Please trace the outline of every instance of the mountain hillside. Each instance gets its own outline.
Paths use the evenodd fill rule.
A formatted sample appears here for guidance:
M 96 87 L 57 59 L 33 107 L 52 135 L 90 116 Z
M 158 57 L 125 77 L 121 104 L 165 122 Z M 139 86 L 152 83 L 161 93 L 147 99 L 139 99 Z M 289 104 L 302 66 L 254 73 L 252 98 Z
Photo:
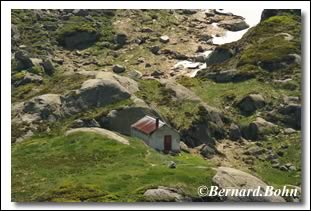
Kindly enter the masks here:
M 66 9 L 62 10 L 12 10 L 11 38 L 12 50 L 11 62 L 12 110 L 12 201 L 24 202 L 31 201 L 78 201 L 101 202 L 170 201 L 230 201 L 230 198 L 200 197 L 197 192 L 198 186 L 215 184 L 222 188 L 227 178 L 221 172 L 226 171 L 228 175 L 241 174 L 241 178 L 258 178 L 249 185 L 267 184 L 278 188 L 288 185 L 299 188 L 301 184 L 301 36 L 301 16 L 299 10 L 263 10 L 259 23 L 252 28 L 244 17 L 218 9 L 202 10 L 103 10 Z M 140 140 L 131 136 L 130 125 L 147 114 L 160 118 L 181 135 L 181 153 L 161 153 L 147 146 Z M 240 40 L 219 45 L 214 43 L 212 39 L 226 36 L 227 32 L 241 33 L 246 32 Z M 277 197 L 249 199 L 245 197 L 239 201 L 299 201 L 301 198 Z M 237 188 L 241 188 L 242 181 L 236 181 Z M 78 129 L 76 133 L 67 133 L 73 129 Z

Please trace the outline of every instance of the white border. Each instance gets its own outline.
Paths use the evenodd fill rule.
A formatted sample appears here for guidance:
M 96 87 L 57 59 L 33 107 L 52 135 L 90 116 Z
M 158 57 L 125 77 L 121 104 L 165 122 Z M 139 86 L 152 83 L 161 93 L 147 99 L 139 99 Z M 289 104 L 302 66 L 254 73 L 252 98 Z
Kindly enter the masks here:
M 53 209 L 74 209 L 78 210 L 85 209 L 138 209 L 216 209 L 254 209 L 258 208 L 263 209 L 310 209 L 310 110 L 310 15 L 310 2 L 306 1 L 274 1 L 270 2 L 256 1 L 249 2 L 239 1 L 210 1 L 206 2 L 202 1 L 180 2 L 165 1 L 159 2 L 154 1 L 146 2 L 139 2 L 141 1 L 129 2 L 124 1 L 94 2 L 87 1 L 81 2 L 57 2 L 53 1 L 45 2 L 24 1 L 14 2 L 2 2 L 1 3 L 1 209 L 9 210 L 14 209 L 44 209 L 48 210 Z M 10 24 L 11 20 L 10 13 L 10 9 L 110 9 L 187 9 L 218 8 L 229 9 L 233 7 L 247 8 L 254 7 L 265 9 L 301 9 L 304 16 L 304 41 L 303 45 L 304 71 L 304 119 L 304 165 L 303 169 L 304 175 L 304 199 L 307 201 L 302 205 L 297 205 L 289 203 L 283 204 L 265 204 L 264 206 L 252 203 L 242 204 L 207 203 L 201 204 L 192 203 L 184 204 L 141 204 L 137 203 L 129 204 L 84 204 L 73 204 L 69 203 L 65 204 L 30 204 L 18 204 L 10 202 L 11 196 L 11 168 L 10 164 L 11 158 L 11 146 L 10 135 L 11 115 L 10 117 L 11 106 L 10 102 L 11 96 L 10 67 L 11 48 L 10 44 L 11 34 Z

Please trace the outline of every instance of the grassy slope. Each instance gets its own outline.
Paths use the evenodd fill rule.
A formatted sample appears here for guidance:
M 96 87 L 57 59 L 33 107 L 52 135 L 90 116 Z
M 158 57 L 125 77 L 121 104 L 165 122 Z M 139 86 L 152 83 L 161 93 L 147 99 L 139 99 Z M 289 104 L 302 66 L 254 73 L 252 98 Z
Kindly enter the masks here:
M 77 133 L 67 136 L 35 138 L 12 146 L 12 201 L 100 201 L 104 202 L 115 201 L 127 202 L 143 200 L 142 195 L 145 189 L 162 185 L 172 187 L 182 187 L 187 194 L 196 196 L 196 188 L 200 185 L 210 185 L 211 177 L 215 174 L 207 162 L 198 156 L 185 154 L 175 157 L 160 154 L 144 145 L 141 141 L 131 138 L 129 146 L 121 144 L 98 135 L 91 133 Z M 173 159 L 177 164 L 177 169 L 169 169 L 166 164 Z

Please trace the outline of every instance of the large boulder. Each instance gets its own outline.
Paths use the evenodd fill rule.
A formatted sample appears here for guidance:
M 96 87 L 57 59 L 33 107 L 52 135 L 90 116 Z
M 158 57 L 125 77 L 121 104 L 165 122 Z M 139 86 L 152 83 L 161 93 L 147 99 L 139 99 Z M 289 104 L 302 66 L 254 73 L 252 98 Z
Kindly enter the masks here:
M 17 106 L 17 107 L 13 106 L 12 113 L 14 113 L 19 112 L 18 116 L 19 116 L 21 121 L 27 122 L 30 123 L 36 121 L 45 120 L 53 122 L 59 119 L 63 116 L 63 113 L 61 107 L 62 102 L 61 101 L 61 96 L 56 94 L 45 94 L 33 98 L 21 104 L 20 103 L 21 107 Z
M 230 20 L 226 20 L 221 22 L 216 25 L 223 28 L 224 28 L 230 31 L 238 31 L 243 30 L 249 28 L 249 26 L 244 20 L 238 19 L 232 19 Z
M 187 145 L 191 147 L 195 147 L 203 144 L 207 144 L 211 146 L 215 145 L 215 139 L 221 139 L 225 138 L 226 134 L 224 127 L 224 117 L 221 111 L 207 105 L 203 104 L 200 108 L 199 115 L 200 117 L 193 121 L 190 127 L 181 131 L 182 138 Z
M 185 197 L 182 190 L 174 188 L 171 188 L 159 186 L 158 188 L 154 189 L 148 189 L 144 194 L 144 198 L 146 201 L 153 202 L 180 202 L 191 201 L 190 198 Z
M 15 54 L 16 68 L 18 70 L 27 69 L 33 67 L 34 65 L 30 58 L 30 57 L 27 52 L 23 51 L 17 51 Z
M 265 120 L 265 119 L 258 117 L 257 117 L 255 121 L 252 122 L 247 126 L 242 129 L 242 134 L 244 138 L 252 140 L 257 140 L 265 135 L 277 132 L 277 125 L 274 124 Z
M 206 64 L 209 65 L 222 63 L 227 60 L 231 58 L 234 54 L 234 51 L 232 49 L 224 47 L 218 47 L 211 53 L 210 53 L 206 60 Z
M 21 79 L 14 81 L 14 86 L 16 86 L 16 87 L 30 83 L 35 83 L 39 84 L 43 82 L 43 78 L 42 76 L 27 72 L 22 79 Z
M 227 70 L 223 70 L 214 72 L 213 71 L 209 72 L 203 72 L 202 74 L 209 79 L 210 79 L 218 83 L 237 82 L 244 81 L 255 77 L 257 75 L 253 74 L 255 73 L 250 71 L 248 72 L 242 72 L 235 69 L 231 69 Z M 199 75 L 201 75 L 200 72 Z
M 55 70 L 55 68 L 52 61 L 49 59 L 45 59 L 47 60 L 44 60 L 41 64 L 44 70 L 47 75 L 53 75 L 53 74 Z
M 134 106 L 136 107 L 127 107 L 117 110 L 113 110 L 109 112 L 107 116 L 105 116 L 100 119 L 100 123 L 102 127 L 127 135 L 131 135 L 131 125 L 146 115 L 150 115 L 160 117 L 160 115 L 158 114 L 153 110 L 147 107 L 138 107 Z
M 237 105 L 240 110 L 242 114 L 249 115 L 255 112 L 256 110 L 261 108 L 265 106 L 266 102 L 262 95 L 258 94 L 250 94 L 242 98 L 238 103 L 237 101 Z
M 72 49 L 84 49 L 90 46 L 95 42 L 96 42 L 99 36 L 97 32 L 81 31 L 78 31 L 64 35 L 62 43 L 63 44 L 65 48 Z
M 233 123 L 231 123 L 229 130 L 229 137 L 230 139 L 235 141 L 240 139 L 241 137 L 241 132 L 239 126 Z
M 200 101 L 200 98 L 193 92 L 187 88 L 182 85 L 178 83 L 174 80 L 168 79 L 163 79 L 159 80 L 159 82 L 166 87 L 165 88 L 169 90 L 173 93 L 174 93 L 173 96 L 178 100 L 185 100 Z
M 259 193 L 263 196 L 253 196 L 253 194 L 249 194 L 249 196 L 231 196 L 229 193 L 228 196 L 224 196 L 223 201 L 240 202 L 286 202 L 283 198 L 279 196 L 264 196 L 266 190 L 268 185 L 258 178 L 252 175 L 242 171 L 233 168 L 225 167 L 219 167 L 215 176 L 213 177 L 212 181 L 214 185 L 218 186 L 219 189 L 239 189 L 237 190 L 246 189 L 257 189 L 260 187 Z
M 114 37 L 114 41 L 117 45 L 122 46 L 126 44 L 127 42 L 127 35 L 124 33 L 117 33 Z
M 103 106 L 120 101 L 125 99 L 130 98 L 131 94 L 122 86 L 118 82 L 114 80 L 102 79 L 89 79 L 83 83 L 81 88 L 77 90 L 70 92 L 63 97 L 63 108 L 66 114 L 73 114 L 85 110 L 89 109 Z

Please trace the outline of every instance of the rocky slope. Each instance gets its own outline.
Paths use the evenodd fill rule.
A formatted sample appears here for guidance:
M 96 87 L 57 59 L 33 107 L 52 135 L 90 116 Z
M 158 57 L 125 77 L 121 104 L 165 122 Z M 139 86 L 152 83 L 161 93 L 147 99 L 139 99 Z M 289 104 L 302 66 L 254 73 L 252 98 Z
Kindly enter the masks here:
M 166 166 L 170 159 L 177 163 L 180 179 L 168 184 L 155 183 L 156 178 L 144 180 L 148 175 L 140 175 L 143 182 L 133 184 L 134 197 L 123 201 L 209 201 L 214 199 L 199 198 L 195 192 L 197 187 L 190 187 L 189 178 L 195 178 L 184 165 L 190 165 L 201 169 L 194 174 L 197 181 L 204 182 L 204 168 L 208 176 L 207 183 L 212 183 L 212 167 L 225 166 L 242 170 L 262 179 L 259 184 L 270 184 L 278 187 L 287 184 L 299 187 L 301 174 L 301 143 L 300 139 L 301 121 L 301 27 L 300 12 L 296 10 L 264 10 L 259 24 L 248 30 L 240 40 L 222 45 L 213 44 L 213 37 L 224 36 L 227 31 L 235 32 L 250 28 L 244 17 L 218 10 L 77 10 L 12 10 L 12 131 L 13 173 L 13 199 L 19 201 L 39 200 L 48 201 L 62 200 L 118 201 L 124 193 L 113 194 L 115 184 L 107 177 L 110 186 L 102 184 L 95 188 L 84 184 L 85 175 L 76 174 L 67 158 L 67 152 L 75 158 L 75 153 L 81 153 L 89 163 L 96 165 L 97 159 L 89 159 L 89 154 L 96 154 L 96 145 L 105 148 L 99 143 L 94 143 L 93 148 L 87 150 L 80 148 L 84 143 L 75 146 L 81 150 L 68 152 L 63 140 L 74 141 L 76 136 L 63 136 L 67 131 L 78 130 L 86 138 L 91 132 L 104 130 L 106 134 L 114 134 L 117 139 L 131 139 L 128 145 L 135 144 L 140 150 L 123 147 L 124 152 L 139 156 L 146 153 L 146 149 L 132 142 L 129 129 L 131 124 L 147 114 L 158 116 L 180 132 L 183 152 L 178 159 L 163 155 L 157 163 L 160 169 L 149 169 L 154 174 L 167 173 Z M 55 156 L 59 156 L 53 165 L 64 163 L 64 167 L 70 169 L 60 182 L 51 178 L 51 183 L 43 182 L 47 179 L 44 172 L 49 170 L 43 164 Z M 31 177 L 26 181 L 35 187 L 37 178 L 41 186 L 47 188 L 52 184 L 59 186 L 59 190 L 49 190 L 45 196 L 40 188 L 33 192 L 25 186 L 27 169 L 37 172 L 37 177 Z M 130 162 L 118 154 L 116 149 L 99 158 L 103 162 L 113 156 L 120 156 L 120 162 Z M 128 163 L 131 167 L 127 173 L 130 178 L 137 176 L 133 169 L 145 170 L 136 163 Z M 69 179 L 70 175 L 76 176 L 85 191 L 78 192 L 74 182 Z M 21 160 L 30 159 L 27 150 L 33 155 L 33 161 L 23 165 Z M 84 169 L 95 182 L 100 178 L 91 173 L 91 169 Z M 56 155 L 50 140 L 62 151 Z M 272 201 L 275 199 L 237 199 L 242 200 Z M 33 169 L 32 163 L 37 163 L 43 170 Z M 62 183 L 66 192 L 61 198 L 57 194 L 62 191 Z M 156 161 L 149 157 L 144 166 Z M 38 153 L 42 147 L 47 151 L 47 155 Z M 60 173 L 58 169 L 54 169 L 53 175 Z M 40 146 L 40 141 L 50 146 Z M 77 165 L 85 163 L 78 159 Z M 154 157 L 160 156 L 152 151 Z M 218 179 L 219 186 L 224 185 Z M 92 195 L 92 190 L 99 194 Z M 84 194 L 92 196 L 83 198 Z

